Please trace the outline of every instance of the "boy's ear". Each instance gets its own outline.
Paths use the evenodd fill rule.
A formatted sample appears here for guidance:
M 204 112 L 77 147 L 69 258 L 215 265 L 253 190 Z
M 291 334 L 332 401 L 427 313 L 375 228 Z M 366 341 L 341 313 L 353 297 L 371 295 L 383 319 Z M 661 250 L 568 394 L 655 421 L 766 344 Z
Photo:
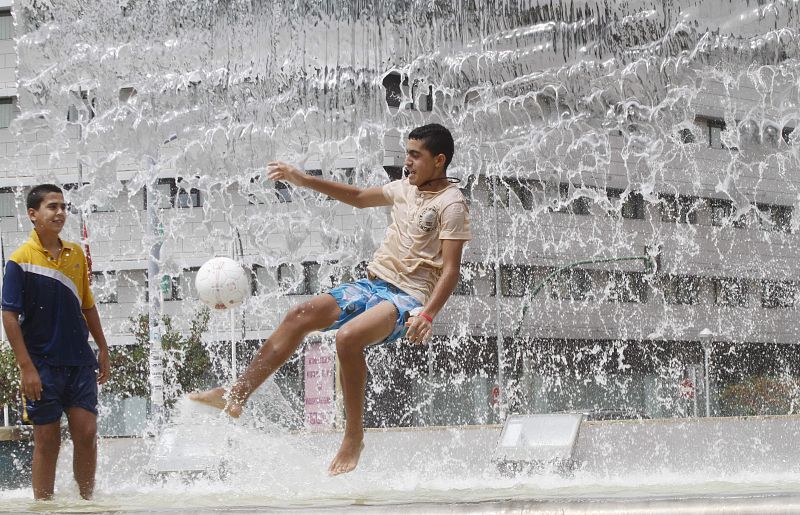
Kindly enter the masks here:
M 439 166 L 443 168 L 446 161 L 446 156 L 443 154 L 437 154 L 434 159 L 436 166 Z

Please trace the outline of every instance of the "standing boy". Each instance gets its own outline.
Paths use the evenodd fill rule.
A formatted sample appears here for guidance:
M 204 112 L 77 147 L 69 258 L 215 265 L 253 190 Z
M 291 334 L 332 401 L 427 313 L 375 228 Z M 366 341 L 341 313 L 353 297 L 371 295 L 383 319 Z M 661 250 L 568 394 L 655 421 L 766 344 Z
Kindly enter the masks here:
M 350 472 L 357 466 L 363 446 L 363 412 L 367 372 L 364 351 L 369 345 L 392 341 L 405 336 L 414 343 L 421 344 L 431 336 L 433 321 L 457 285 L 463 246 L 471 237 L 467 205 L 461 192 L 445 174 L 454 154 L 454 139 L 446 128 L 435 123 L 414 129 L 409 135 L 405 164 L 409 177 L 382 186 L 363 189 L 310 176 L 283 162 L 270 162 L 269 178 L 312 189 L 358 208 L 392 206 L 392 220 L 382 244 L 368 266 L 368 278 L 338 286 L 290 309 L 281 323 L 261 347 L 251 363 L 226 396 L 222 387 L 195 394 L 191 398 L 223 409 L 234 418 L 240 415 L 244 403 L 253 392 L 293 354 L 306 335 L 313 331 L 337 329 L 336 349 L 340 364 L 346 421 L 343 441 L 328 470 L 331 475 Z
M 51 499 L 53 494 L 56 467 L 61 441 L 60 424 L 62 413 L 66 412 L 74 449 L 73 472 L 83 499 L 91 498 L 94 487 L 97 448 L 96 425 L 98 385 L 109 379 L 109 359 L 107 346 L 94 300 L 89 287 L 89 273 L 85 256 L 78 244 L 62 241 L 59 236 L 67 219 L 67 206 L 60 188 L 49 183 L 32 187 L 26 198 L 27 214 L 34 227 L 29 239 L 12 254 L 6 265 L 2 295 L 3 323 L 21 372 L 22 392 L 25 396 L 27 415 L 34 425 L 34 448 L 32 470 L 34 499 Z M 99 364 L 88 342 L 89 332 L 99 348 Z

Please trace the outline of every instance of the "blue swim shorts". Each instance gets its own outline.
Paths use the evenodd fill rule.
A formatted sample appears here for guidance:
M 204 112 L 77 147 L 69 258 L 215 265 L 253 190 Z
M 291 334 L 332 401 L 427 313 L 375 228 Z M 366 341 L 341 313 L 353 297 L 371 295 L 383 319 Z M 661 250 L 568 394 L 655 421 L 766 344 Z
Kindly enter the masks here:
M 42 384 L 41 400 L 35 401 L 26 398 L 27 417 L 34 425 L 41 425 L 58 421 L 67 408 L 78 407 L 97 414 L 98 391 L 96 366 L 92 365 L 86 366 L 52 366 L 45 363 L 35 362 Z
M 341 310 L 341 314 L 338 320 L 323 331 L 338 329 L 350 320 L 367 310 L 383 301 L 388 301 L 394 304 L 398 312 L 397 320 L 393 332 L 382 342 L 390 342 L 403 337 L 406 331 L 405 324 L 409 317 L 409 313 L 412 309 L 423 306 L 420 302 L 410 295 L 384 280 L 376 278 L 370 278 L 342 284 L 326 292 L 333 296 Z

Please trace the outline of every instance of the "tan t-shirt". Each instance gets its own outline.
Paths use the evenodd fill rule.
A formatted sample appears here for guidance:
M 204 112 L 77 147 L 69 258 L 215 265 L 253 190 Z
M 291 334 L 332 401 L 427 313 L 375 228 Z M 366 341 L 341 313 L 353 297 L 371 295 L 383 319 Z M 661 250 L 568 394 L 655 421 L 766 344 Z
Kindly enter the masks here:
M 386 184 L 383 188 L 384 197 L 392 203 L 391 222 L 383 242 L 374 255 L 368 266 L 368 271 L 401 289 L 424 304 L 427 300 L 441 275 L 443 264 L 441 240 L 471 240 L 469 213 L 464 196 L 453 183 L 438 192 L 419 191 L 417 187 L 410 185 L 406 178 Z

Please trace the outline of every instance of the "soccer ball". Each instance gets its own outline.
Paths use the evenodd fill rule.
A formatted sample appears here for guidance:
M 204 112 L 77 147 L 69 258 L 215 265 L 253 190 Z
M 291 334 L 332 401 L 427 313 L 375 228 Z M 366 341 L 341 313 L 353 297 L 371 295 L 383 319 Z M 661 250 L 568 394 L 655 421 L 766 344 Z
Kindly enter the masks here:
M 196 277 L 195 284 L 199 299 L 207 305 L 216 309 L 226 309 L 241 304 L 250 294 L 250 280 L 246 271 L 234 260 L 224 257 L 217 257 L 211 259 L 201 266 Z

